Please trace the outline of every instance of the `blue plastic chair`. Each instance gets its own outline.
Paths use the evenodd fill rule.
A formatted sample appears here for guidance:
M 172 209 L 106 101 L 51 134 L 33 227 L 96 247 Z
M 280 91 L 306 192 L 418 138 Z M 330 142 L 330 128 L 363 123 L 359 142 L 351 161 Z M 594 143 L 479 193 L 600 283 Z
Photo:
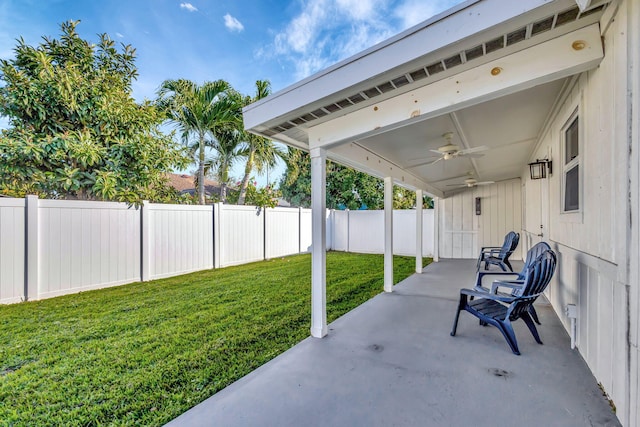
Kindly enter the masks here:
M 483 261 L 484 263 L 484 269 L 488 269 L 490 265 L 497 265 L 504 271 L 514 271 L 508 259 L 518 246 L 520 234 L 513 231 L 510 231 L 505 237 L 503 245 L 500 247 L 482 247 L 477 263 L 477 271 L 479 271 L 482 266 Z
M 520 355 L 520 353 L 512 324 L 514 320 L 523 319 L 537 343 L 542 344 L 534 322 L 529 314 L 529 310 L 534 301 L 542 294 L 549 283 L 555 271 L 557 260 L 555 253 L 551 249 L 543 251 L 529 266 L 524 273 L 524 284 L 520 296 L 505 296 L 478 291 L 471 289 L 460 289 L 460 298 L 451 334 L 451 336 L 455 336 L 460 312 L 464 310 L 479 318 L 482 325 L 490 324 L 499 329 L 514 354 Z M 470 297 L 476 298 L 471 301 Z
M 477 272 L 476 281 L 473 289 L 477 291 L 484 292 L 506 296 L 519 296 L 524 286 L 524 276 L 527 269 L 531 264 L 540 254 L 546 250 L 551 250 L 551 247 L 545 242 L 540 242 L 532 247 L 527 253 L 523 268 L 520 273 L 501 271 L 489 271 L 485 270 Z M 485 276 L 500 277 L 512 276 L 511 280 L 500 279 L 500 282 L 493 282 L 490 289 L 481 285 Z M 533 305 L 530 306 L 530 314 L 535 322 L 540 325 L 541 324 Z M 511 293 L 502 293 L 497 289 L 501 287 L 511 288 Z

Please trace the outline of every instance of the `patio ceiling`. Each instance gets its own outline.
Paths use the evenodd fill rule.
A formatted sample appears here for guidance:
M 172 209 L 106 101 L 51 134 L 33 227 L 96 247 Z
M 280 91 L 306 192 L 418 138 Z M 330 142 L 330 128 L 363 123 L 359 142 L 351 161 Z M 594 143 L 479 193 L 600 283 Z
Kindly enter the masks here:
M 547 119 L 574 75 L 597 66 L 603 56 L 599 22 L 609 3 L 605 1 L 592 2 L 591 8 L 581 13 L 574 0 L 520 0 L 469 0 L 393 38 L 245 108 L 245 125 L 249 131 L 307 150 L 318 148 L 326 149 L 329 158 L 379 177 L 391 176 L 395 183 L 410 188 L 421 189 L 442 198 L 461 190 L 455 186 L 471 176 L 480 181 L 496 181 L 519 177 L 547 123 Z M 430 164 L 438 147 L 448 144 L 443 135 L 452 132 L 451 142 L 463 150 L 487 146 L 480 158 L 458 157 Z

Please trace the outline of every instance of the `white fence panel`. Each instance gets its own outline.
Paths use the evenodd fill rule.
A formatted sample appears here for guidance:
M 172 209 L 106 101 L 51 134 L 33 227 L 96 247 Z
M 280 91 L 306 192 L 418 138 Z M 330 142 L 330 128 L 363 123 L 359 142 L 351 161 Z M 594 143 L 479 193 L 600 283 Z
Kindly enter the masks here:
M 339 211 L 337 210 L 332 212 L 332 220 L 333 234 L 332 232 L 333 240 L 333 244 L 332 249 L 338 251 L 349 251 L 349 237 L 348 233 L 349 229 L 349 211 Z
M 222 205 L 220 208 L 219 228 L 221 233 L 220 240 L 220 263 L 221 267 L 236 265 L 265 259 L 264 258 L 264 210 L 256 207 L 246 206 Z
M 45 298 L 98 288 L 118 285 L 140 280 L 140 211 L 123 203 L 74 201 L 39 200 L 39 238 L 40 242 L 39 255 L 40 262 L 38 292 L 38 298 Z
M 416 252 L 416 210 L 394 210 L 393 215 L 393 248 L 394 254 L 410 256 L 415 256 Z M 423 256 L 433 256 L 433 209 L 423 210 L 423 220 L 422 252 Z
M 361 211 L 349 211 L 349 217 L 348 236 L 349 240 L 348 247 L 348 252 L 367 253 L 384 253 L 384 211 L 369 211 L 363 210 Z
M 265 219 L 265 259 L 300 253 L 300 210 L 296 208 L 269 208 L 264 211 Z
M 150 204 L 144 207 L 149 209 L 149 248 L 150 278 L 155 279 L 183 274 L 195 271 L 213 268 L 213 206 L 176 205 L 162 204 Z
M 0 198 L 0 303 L 4 304 L 18 302 L 24 299 L 25 275 L 25 199 Z
M 312 243 L 312 220 L 311 209 L 300 209 L 300 251 L 303 253 L 310 252 Z

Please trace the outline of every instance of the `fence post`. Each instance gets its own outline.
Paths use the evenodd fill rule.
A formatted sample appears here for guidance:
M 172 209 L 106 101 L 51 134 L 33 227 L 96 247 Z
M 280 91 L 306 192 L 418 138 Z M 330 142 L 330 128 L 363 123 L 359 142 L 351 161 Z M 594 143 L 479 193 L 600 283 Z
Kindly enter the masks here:
M 214 261 L 214 268 L 221 268 L 221 229 L 222 203 L 220 202 L 213 205 L 213 229 L 214 235 L 213 241 L 214 249 L 213 247 Z
M 149 281 L 151 276 L 150 265 L 150 233 L 151 229 L 150 218 L 150 204 L 146 199 L 140 209 L 141 221 L 141 281 Z
M 302 253 L 302 208 L 298 206 L 298 253 Z
M 39 295 L 39 200 L 37 195 L 27 195 L 25 198 L 25 211 L 26 255 L 25 259 L 26 263 L 25 269 L 26 273 L 24 292 L 24 300 L 37 300 Z
M 347 222 L 346 233 L 347 239 L 346 248 L 346 252 L 350 252 L 350 209 L 346 209 L 347 215 Z
M 263 227 L 263 260 L 267 260 L 267 211 L 268 207 L 261 207 L 263 208 L 258 208 L 262 210 L 263 219 L 262 223 Z

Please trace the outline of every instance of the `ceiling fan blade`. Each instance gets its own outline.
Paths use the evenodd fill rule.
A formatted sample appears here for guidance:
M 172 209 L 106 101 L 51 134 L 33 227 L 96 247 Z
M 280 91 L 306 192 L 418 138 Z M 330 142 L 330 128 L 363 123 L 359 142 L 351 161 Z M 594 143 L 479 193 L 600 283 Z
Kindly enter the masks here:
M 459 150 L 459 154 L 466 154 L 478 152 L 483 151 L 485 151 L 489 149 L 489 147 L 485 146 L 477 146 L 479 147 L 474 147 L 466 149 Z
M 477 182 L 476 185 L 490 185 L 495 183 L 495 181 L 486 181 L 482 182 Z
M 432 165 L 442 160 L 444 160 L 444 157 L 439 157 L 438 159 L 432 162 L 426 164 L 431 165 Z
M 416 159 L 413 160 L 417 163 L 412 163 L 407 165 L 407 168 L 413 168 L 430 164 L 435 160 L 437 160 L 441 158 L 442 157 L 431 156 L 433 157 L 429 157 Z
M 428 151 L 441 155 L 443 154 L 441 151 L 433 149 L 431 149 Z
M 465 184 L 448 184 L 447 187 L 467 187 L 467 185 Z

